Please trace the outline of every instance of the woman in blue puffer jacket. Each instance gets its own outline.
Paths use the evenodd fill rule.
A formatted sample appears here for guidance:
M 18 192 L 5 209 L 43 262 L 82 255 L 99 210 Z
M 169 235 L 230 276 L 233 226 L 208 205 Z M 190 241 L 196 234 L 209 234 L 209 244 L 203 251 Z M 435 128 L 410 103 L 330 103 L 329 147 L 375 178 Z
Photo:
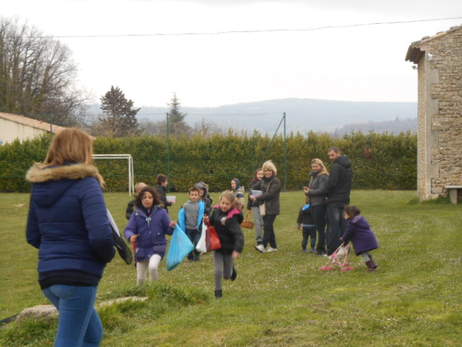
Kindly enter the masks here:
M 97 287 L 107 263 L 111 261 L 114 255 L 113 238 L 104 200 L 102 188 L 104 181 L 96 167 L 92 165 L 93 141 L 91 137 L 81 130 L 68 128 L 61 131 L 54 137 L 44 162 L 35 164 L 27 171 L 26 180 L 32 183 L 32 188 L 26 233 L 28 243 L 39 249 L 38 277 L 40 286 L 44 294 L 59 311 L 59 323 L 55 346 L 99 346 L 103 335 L 103 327 L 95 308 Z

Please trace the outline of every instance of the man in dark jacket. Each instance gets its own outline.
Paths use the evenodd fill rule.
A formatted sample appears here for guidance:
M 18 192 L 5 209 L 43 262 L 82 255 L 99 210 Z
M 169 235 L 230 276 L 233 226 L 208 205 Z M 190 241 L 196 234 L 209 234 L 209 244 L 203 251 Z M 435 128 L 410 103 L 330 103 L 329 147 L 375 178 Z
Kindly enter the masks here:
M 328 156 L 333 163 L 327 186 L 328 195 L 327 202 L 327 217 L 328 225 L 326 237 L 327 254 L 330 255 L 340 246 L 341 242 L 340 238 L 345 231 L 346 227 L 345 221 L 343 217 L 343 210 L 345 205 L 349 204 L 353 173 L 352 172 L 351 162 L 344 154 L 343 156 L 340 149 L 336 147 L 331 147 L 328 152 Z

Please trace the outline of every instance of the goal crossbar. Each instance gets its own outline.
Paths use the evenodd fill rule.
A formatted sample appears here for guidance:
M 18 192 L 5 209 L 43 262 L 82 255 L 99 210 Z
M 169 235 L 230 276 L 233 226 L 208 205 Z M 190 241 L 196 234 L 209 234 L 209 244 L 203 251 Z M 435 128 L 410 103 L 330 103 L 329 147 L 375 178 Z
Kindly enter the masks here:
M 134 193 L 134 172 L 133 159 L 131 154 L 93 154 L 93 158 L 95 159 L 108 160 L 127 160 L 128 162 L 128 192 L 131 197 Z

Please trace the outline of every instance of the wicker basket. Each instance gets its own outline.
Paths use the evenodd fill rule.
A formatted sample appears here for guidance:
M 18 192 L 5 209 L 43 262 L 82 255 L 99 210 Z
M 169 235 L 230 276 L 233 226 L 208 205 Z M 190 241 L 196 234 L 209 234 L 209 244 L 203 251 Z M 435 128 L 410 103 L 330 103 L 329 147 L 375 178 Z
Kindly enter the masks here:
M 255 222 L 251 221 L 250 216 L 251 215 L 249 211 L 245 216 L 244 220 L 241 224 L 242 227 L 248 229 L 253 229 L 254 225 L 254 223 Z

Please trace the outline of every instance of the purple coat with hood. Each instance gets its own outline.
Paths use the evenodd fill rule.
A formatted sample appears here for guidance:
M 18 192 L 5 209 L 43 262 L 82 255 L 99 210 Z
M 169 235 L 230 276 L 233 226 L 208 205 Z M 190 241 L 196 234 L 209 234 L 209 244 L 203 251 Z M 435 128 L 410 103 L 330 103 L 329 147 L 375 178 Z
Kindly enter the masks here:
M 157 254 L 164 258 L 167 245 L 166 234 L 171 235 L 174 229 L 170 227 L 170 219 L 166 210 L 157 206 L 155 206 L 149 211 L 143 208 L 136 208 L 134 212 L 131 216 L 128 224 L 125 230 L 125 235 L 128 240 L 134 235 L 140 235 L 137 239 L 137 248 L 135 257 L 137 262 L 150 260 L 149 259 L 152 255 Z
M 347 220 L 347 228 L 342 238 L 343 244 L 347 244 L 351 241 L 354 247 L 356 255 L 359 255 L 365 252 L 371 251 L 378 248 L 378 242 L 375 235 L 371 229 L 369 224 L 363 216 L 359 215 Z

